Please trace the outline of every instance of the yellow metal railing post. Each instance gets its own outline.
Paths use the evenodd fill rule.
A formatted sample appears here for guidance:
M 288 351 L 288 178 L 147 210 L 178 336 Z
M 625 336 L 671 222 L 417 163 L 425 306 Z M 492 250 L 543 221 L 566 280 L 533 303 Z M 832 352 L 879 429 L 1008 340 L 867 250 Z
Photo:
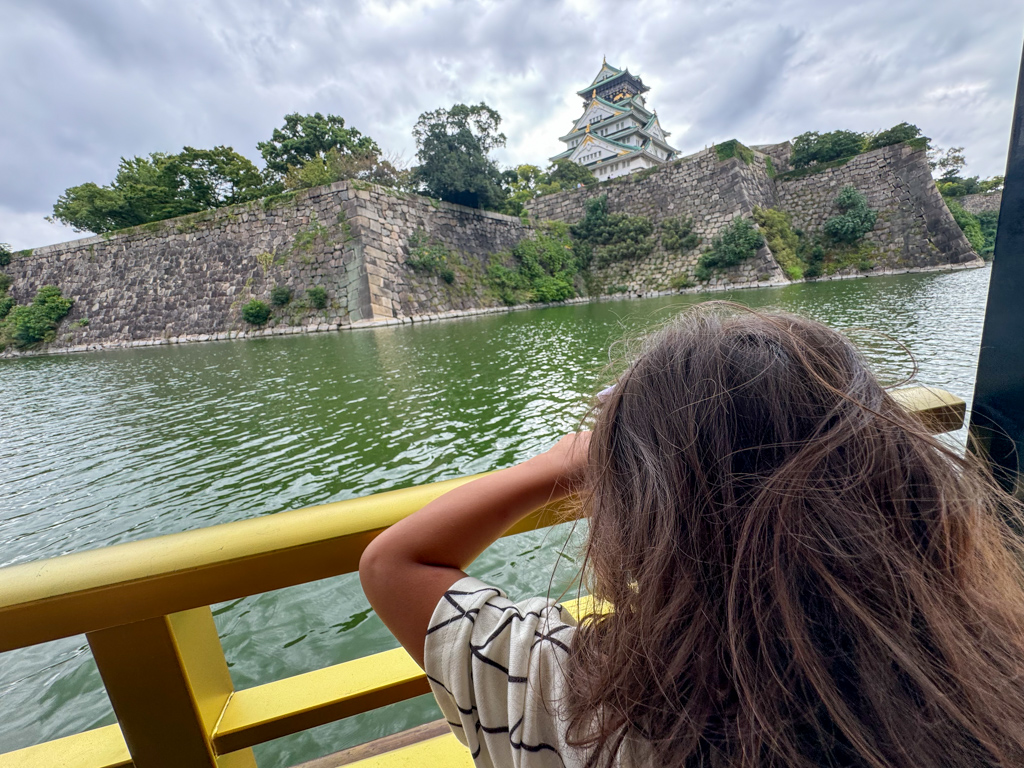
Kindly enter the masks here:
M 204 607 L 89 633 L 87 637 L 134 764 L 135 768 L 257 768 L 251 750 L 247 749 L 217 758 L 211 737 L 234 690 L 210 608 Z

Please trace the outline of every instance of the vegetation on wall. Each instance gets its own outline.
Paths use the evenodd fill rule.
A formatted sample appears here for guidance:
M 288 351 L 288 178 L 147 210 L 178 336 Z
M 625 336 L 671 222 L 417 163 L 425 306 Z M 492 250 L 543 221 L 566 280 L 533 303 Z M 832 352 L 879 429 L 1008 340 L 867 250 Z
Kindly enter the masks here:
M 790 280 L 798 280 L 803 279 L 806 265 L 798 254 L 800 247 L 800 239 L 793 227 L 789 214 L 779 209 L 755 207 L 753 213 L 754 220 L 758 225 L 767 244 L 779 264 Z
M 924 136 L 916 125 L 904 122 L 885 130 L 875 133 L 866 133 L 844 130 L 839 130 L 823 133 L 814 131 L 801 134 L 792 140 L 793 150 L 789 163 L 797 170 L 811 168 L 822 170 L 834 163 L 840 164 L 861 153 L 904 142 L 921 149 L 927 149 L 930 140 Z
M 580 245 L 571 238 L 569 225 L 559 222 L 546 222 L 537 229 L 536 238 L 523 238 L 502 261 L 496 260 L 488 269 L 486 280 L 488 286 L 503 303 L 510 305 L 526 302 L 548 303 L 562 301 L 577 295 L 573 280 L 585 265 L 585 259 L 579 255 Z
M 754 154 L 752 150 L 739 142 L 738 140 L 732 139 L 715 146 L 717 157 L 719 161 L 724 161 L 738 156 L 746 165 L 750 165 L 754 159 Z
M 318 310 L 326 309 L 328 304 L 328 296 L 325 288 L 321 286 L 312 286 L 306 290 L 306 297 L 311 307 Z
M 9 265 L 12 260 L 13 255 L 9 245 L 5 243 L 0 243 L 0 268 Z
M 69 313 L 74 301 L 63 296 L 58 286 L 41 286 L 30 305 L 16 305 L 5 302 L 7 309 L 0 324 L 0 350 L 10 345 L 20 349 L 28 348 L 40 343 L 52 341 L 55 337 L 57 325 Z
M 757 251 L 764 245 L 764 239 L 761 234 L 750 221 L 737 216 L 733 222 L 724 228 L 712 241 L 710 249 L 699 257 L 694 276 L 701 281 L 709 281 L 715 272 L 737 265 L 756 255 Z
M 282 284 L 275 284 L 270 292 L 271 304 L 278 307 L 287 305 L 291 301 L 292 295 L 291 289 Z
M 404 263 L 411 269 L 422 274 L 438 276 L 448 284 L 455 283 L 455 273 L 449 262 L 449 251 L 443 244 L 430 238 L 421 230 L 416 229 L 409 237 L 408 242 L 409 255 Z
M 877 212 L 869 208 L 866 197 L 859 191 L 851 186 L 844 187 L 834 201 L 834 205 L 839 209 L 840 214 L 827 220 L 824 225 L 824 230 L 827 236 L 837 243 L 851 244 L 855 243 L 874 228 L 877 218 Z
M 257 299 L 253 299 L 247 303 L 242 307 L 242 317 L 248 323 L 259 326 L 266 324 L 270 317 L 271 309 L 267 303 Z
M 702 238 L 693 231 L 693 217 L 681 215 L 663 220 L 661 224 L 661 243 L 665 250 L 676 255 L 682 255 L 688 252 L 700 244 Z
M 649 254 L 654 249 L 653 226 L 649 218 L 621 213 L 609 213 L 607 209 L 607 194 L 587 200 L 584 218 L 570 228 L 571 235 L 577 243 L 577 249 L 581 257 L 588 263 L 592 260 L 597 267 L 625 260 L 636 260 Z

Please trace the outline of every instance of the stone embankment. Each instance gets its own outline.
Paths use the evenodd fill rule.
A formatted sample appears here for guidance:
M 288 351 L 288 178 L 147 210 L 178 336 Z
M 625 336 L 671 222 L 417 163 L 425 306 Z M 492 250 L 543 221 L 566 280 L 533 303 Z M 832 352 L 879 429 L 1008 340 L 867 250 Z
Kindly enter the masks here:
M 971 213 L 976 215 L 983 212 L 990 211 L 999 211 L 1001 206 L 1002 198 L 1002 191 L 999 190 L 984 194 L 976 194 L 963 196 L 958 198 L 954 198 L 955 201 L 960 203 L 964 209 Z
M 27 303 L 42 285 L 55 285 L 76 302 L 46 351 L 54 352 L 299 333 L 504 311 L 484 279 L 493 258 L 507 260 L 508 251 L 535 230 L 518 218 L 476 210 L 354 182 L 338 184 L 39 249 L 17 258 L 4 270 L 13 278 L 12 292 L 18 303 Z M 528 205 L 530 222 L 580 220 L 590 197 L 608 195 L 608 209 L 648 217 L 654 226 L 655 247 L 646 258 L 595 268 L 586 280 L 591 294 L 659 295 L 688 286 L 701 251 L 736 217 L 750 218 L 755 206 L 789 211 L 795 226 L 814 237 L 835 212 L 833 200 L 844 186 L 856 186 L 879 214 L 876 229 L 865 238 L 874 258 L 873 275 L 981 265 L 938 195 L 923 152 L 901 145 L 860 155 L 841 166 L 797 177 L 776 172 L 788 168 L 789 144 L 758 147 L 749 163 L 738 157 L 719 161 L 715 147 L 653 170 L 537 199 Z M 767 245 L 753 258 L 698 287 L 700 291 L 785 284 L 788 280 Z M 669 253 L 662 245 L 662 222 L 679 217 L 691 220 L 703 243 L 686 254 Z M 269 302 L 272 287 L 289 287 L 293 300 L 275 308 L 266 328 L 251 327 L 242 318 L 241 308 L 254 298 Z M 413 269 L 408 260 L 439 259 L 451 272 Z M 321 310 L 307 291 L 322 288 L 328 300 Z M 854 276 L 855 268 L 832 277 Z

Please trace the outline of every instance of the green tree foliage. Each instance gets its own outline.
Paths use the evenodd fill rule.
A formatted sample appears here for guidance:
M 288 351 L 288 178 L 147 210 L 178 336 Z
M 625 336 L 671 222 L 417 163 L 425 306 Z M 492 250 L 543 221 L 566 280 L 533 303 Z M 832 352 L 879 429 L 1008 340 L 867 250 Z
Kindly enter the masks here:
M 262 175 L 252 163 L 229 147 L 220 146 L 210 150 L 186 147 L 178 154 L 153 153 L 148 157 L 121 158 L 113 184 L 104 187 L 91 182 L 67 189 L 58 199 L 48 220 L 62 222 L 78 230 L 102 233 L 245 201 L 260 196 L 265 191 Z
M 927 146 L 930 139 L 923 137 L 920 128 L 912 124 L 903 122 L 893 127 L 869 136 L 867 143 L 867 149 L 872 150 L 900 143 L 916 141 L 920 142 Z
M 869 208 L 867 200 L 863 194 L 854 188 L 849 186 L 842 189 L 834 201 L 835 206 L 839 209 L 840 214 L 825 221 L 824 230 L 827 236 L 837 243 L 852 244 L 856 242 L 873 229 L 877 218 L 877 212 Z
M 982 257 L 988 259 L 993 256 L 998 225 L 999 215 L 999 211 L 982 211 L 976 215 L 982 233 L 984 237 L 984 245 L 983 250 L 978 252 Z
M 805 266 L 799 257 L 800 239 L 792 227 L 792 223 L 789 214 L 779 209 L 755 207 L 753 214 L 754 220 L 759 226 L 768 246 L 783 270 L 791 280 L 803 279 Z
M 37 293 L 30 305 L 13 305 L 13 301 L 4 303 L 7 307 L 7 311 L 0 314 L 0 349 L 12 343 L 16 348 L 27 348 L 39 343 L 52 341 L 55 337 L 57 325 L 69 312 L 74 300 L 63 297 L 59 288 L 55 286 L 43 286 Z
M 547 222 L 539 230 L 535 239 L 525 238 L 519 242 L 511 252 L 512 267 L 499 263 L 492 264 L 488 270 L 487 283 L 503 302 L 509 305 L 525 302 L 549 303 L 563 301 L 576 295 L 573 279 L 583 266 L 577 252 L 577 247 L 570 236 L 568 226 L 563 223 Z
M 938 147 L 932 149 L 929 153 L 929 164 L 933 172 L 938 171 L 941 179 L 952 179 L 959 178 L 961 172 L 966 165 L 966 159 L 964 153 L 964 147 L 951 147 L 944 150 Z
M 761 234 L 750 221 L 737 216 L 731 224 L 727 226 L 712 241 L 710 249 L 699 258 L 695 273 L 698 280 L 705 281 L 711 278 L 715 271 L 738 265 L 755 255 L 764 244 L 764 239 Z
M 353 128 L 346 128 L 344 118 L 329 114 L 325 116 L 318 112 L 311 115 L 290 114 L 285 116 L 283 127 L 274 129 L 270 140 L 257 143 L 257 147 L 265 161 L 268 172 L 282 179 L 291 167 L 301 167 L 307 162 L 319 157 L 323 158 L 333 149 L 342 154 L 372 155 L 380 156 L 380 149 L 374 140 Z
M 702 238 L 693 231 L 693 218 L 686 216 L 679 216 L 663 220 L 661 227 L 662 231 L 661 242 L 666 251 L 682 256 L 700 244 Z
M 982 256 L 986 248 L 986 238 L 983 232 L 978 218 L 966 210 L 955 200 L 948 199 L 947 206 L 954 219 L 963 232 L 975 252 Z
M 532 199 L 564 190 L 596 184 L 597 180 L 589 168 L 563 158 L 551 164 L 545 172 L 536 165 L 518 165 L 509 176 L 510 180 L 506 183 L 507 197 L 502 212 L 511 215 L 522 215 L 525 211 L 525 204 Z
M 505 145 L 505 135 L 497 131 L 502 119 L 497 112 L 482 102 L 477 105 L 456 104 L 449 109 L 438 109 L 421 114 L 414 128 L 419 165 L 413 170 L 413 181 L 428 195 L 451 202 L 471 207 L 499 210 L 506 199 L 503 183 L 506 179 L 489 155 L 490 150 Z
M 242 316 L 245 321 L 253 325 L 260 326 L 266 324 L 269 319 L 271 312 L 270 306 L 266 303 L 258 299 L 254 299 L 246 303 L 242 308 Z
M 9 244 L 4 243 L 0 243 L 0 268 L 8 265 L 12 262 L 13 255 Z
M 865 150 L 866 138 L 864 134 L 852 131 L 838 130 L 826 133 L 808 132 L 796 137 L 793 141 L 793 150 L 790 161 L 793 167 L 799 169 L 814 164 L 825 163 L 854 156 Z
M 404 168 L 398 158 L 387 159 L 375 152 L 344 152 L 336 148 L 332 148 L 325 154 L 320 154 L 298 166 L 289 167 L 284 179 L 284 187 L 290 189 L 302 189 L 331 184 L 338 181 L 355 179 L 391 188 L 400 189 L 409 187 L 409 172 Z
M 546 183 L 551 186 L 550 192 L 544 191 L 540 194 L 546 194 L 556 191 L 576 188 L 580 185 L 589 186 L 596 184 L 597 179 L 589 168 L 566 158 L 562 158 L 553 162 L 548 168 L 546 174 Z
M 584 218 L 570 229 L 572 237 L 579 241 L 581 254 L 588 263 L 591 257 L 598 266 L 625 260 L 636 260 L 649 254 L 654 248 L 653 226 L 647 217 L 607 212 L 607 194 L 587 200 Z

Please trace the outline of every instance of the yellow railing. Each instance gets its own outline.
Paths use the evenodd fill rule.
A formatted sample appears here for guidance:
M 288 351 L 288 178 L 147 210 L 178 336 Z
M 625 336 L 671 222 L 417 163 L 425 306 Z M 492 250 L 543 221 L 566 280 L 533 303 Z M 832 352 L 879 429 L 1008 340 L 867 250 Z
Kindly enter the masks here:
M 400 648 L 247 689 L 234 691 L 209 605 L 352 572 L 367 544 L 382 530 L 471 478 L 463 478 L 88 551 L 0 569 L 0 652 L 85 633 L 119 723 L 0 755 L 0 768 L 110 768 L 135 765 L 139 768 L 254 768 L 253 745 L 426 693 L 429 689 L 422 671 Z M 918 388 L 898 392 L 899 399 L 937 432 L 955 430 L 963 424 L 964 402 L 942 391 Z M 370 760 L 366 764 L 472 765 L 468 754 L 450 737 L 442 737 Z M 537 511 L 508 531 L 507 535 L 548 526 L 565 519 L 558 504 Z

